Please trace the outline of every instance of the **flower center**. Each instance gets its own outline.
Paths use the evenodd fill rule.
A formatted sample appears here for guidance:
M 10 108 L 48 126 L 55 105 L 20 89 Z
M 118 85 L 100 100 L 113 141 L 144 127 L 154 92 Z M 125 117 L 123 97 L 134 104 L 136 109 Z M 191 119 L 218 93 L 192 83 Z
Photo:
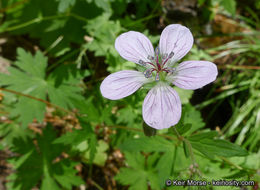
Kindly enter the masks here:
M 174 56 L 174 52 L 172 52 L 168 55 L 167 53 L 161 55 L 158 46 L 155 50 L 155 57 L 148 55 L 147 59 L 151 60 L 147 62 L 142 61 L 144 60 L 139 60 L 139 64 L 146 67 L 147 65 L 151 65 L 149 68 L 144 71 L 144 74 L 146 78 L 148 78 L 152 77 L 154 71 L 155 73 L 155 81 L 159 81 L 160 79 L 161 73 L 172 74 L 174 73 L 175 69 L 175 68 L 165 66 L 167 65 L 166 63 Z

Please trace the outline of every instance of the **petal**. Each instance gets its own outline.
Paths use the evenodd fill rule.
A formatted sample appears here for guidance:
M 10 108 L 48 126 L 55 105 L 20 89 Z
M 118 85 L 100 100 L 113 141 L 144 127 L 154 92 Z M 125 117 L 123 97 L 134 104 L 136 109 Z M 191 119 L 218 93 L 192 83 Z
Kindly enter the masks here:
M 179 60 L 187 54 L 191 48 L 193 44 L 193 38 L 192 34 L 188 28 L 179 24 L 171 24 L 166 27 L 162 32 L 160 39 L 159 46 L 161 55 L 162 54 L 166 54 L 167 52 L 168 56 L 173 51 L 174 55 L 172 59 L 173 63 Z
M 187 61 L 183 62 L 178 65 L 176 70 L 177 74 L 170 79 L 173 80 L 173 84 L 181 88 L 194 90 L 202 87 L 212 82 L 216 79 L 218 73 L 216 65 L 214 63 L 207 61 Z
M 128 70 L 123 70 L 125 71 L 121 71 L 111 74 L 104 79 L 100 87 L 101 94 L 106 98 L 113 100 L 115 100 L 123 98 L 132 94 L 141 87 L 144 83 L 148 82 L 148 79 L 144 77 L 144 74 L 140 72 L 136 71 Z
M 123 58 L 129 61 L 134 62 L 138 64 L 139 60 L 141 60 L 145 62 L 146 62 L 150 61 L 147 59 L 148 55 L 153 56 L 154 56 L 154 50 L 152 44 L 148 38 L 143 34 L 139 32 L 131 31 L 130 31 L 120 35 L 116 40 L 115 43 L 115 47 L 116 49 Z
M 157 129 L 161 129 L 168 128 L 176 124 L 177 124 L 180 119 L 181 115 L 181 102 L 179 97 L 177 93 L 174 89 L 169 86 L 165 85 L 158 85 L 156 86 L 150 90 L 145 99 L 143 105 L 143 118 L 147 125 L 151 126 L 153 128 Z

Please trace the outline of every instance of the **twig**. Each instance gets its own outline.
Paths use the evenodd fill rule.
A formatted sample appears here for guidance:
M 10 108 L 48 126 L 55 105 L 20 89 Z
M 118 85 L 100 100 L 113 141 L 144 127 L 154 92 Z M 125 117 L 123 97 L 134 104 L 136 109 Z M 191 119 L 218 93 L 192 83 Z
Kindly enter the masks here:
M 38 101 L 45 103 L 47 105 L 54 107 L 67 113 L 69 113 L 75 115 L 75 113 L 66 109 L 63 108 L 57 105 L 51 103 L 43 99 L 38 98 L 30 95 L 24 94 L 23 93 L 8 89 L 2 88 L 0 86 L 0 90 L 15 94 L 21 96 L 22 96 Z
M 91 183 L 92 184 L 99 190 L 104 190 L 101 186 L 97 184 L 94 180 L 90 179 L 89 180 Z

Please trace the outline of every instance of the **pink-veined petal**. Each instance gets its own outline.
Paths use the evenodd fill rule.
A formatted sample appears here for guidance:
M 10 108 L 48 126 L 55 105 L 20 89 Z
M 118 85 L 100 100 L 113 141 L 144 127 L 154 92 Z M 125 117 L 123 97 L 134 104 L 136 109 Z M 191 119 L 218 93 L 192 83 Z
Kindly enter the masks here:
M 216 78 L 218 74 L 217 66 L 213 63 L 208 61 L 187 61 L 180 63 L 177 67 L 176 72 L 177 74 L 170 79 L 174 85 L 184 89 L 189 89 L 194 90 L 202 87 L 216 80 Z
M 144 74 L 140 72 L 131 70 L 124 70 L 109 75 L 105 78 L 101 84 L 100 89 L 102 95 L 106 98 L 113 100 L 117 100 L 128 96 L 132 94 L 140 88 L 144 83 L 148 82 L 148 79 L 144 77 Z
M 143 34 L 139 32 L 131 31 L 129 31 L 118 36 L 115 42 L 115 47 L 116 49 L 123 58 L 129 61 L 139 64 L 139 60 L 141 60 L 145 62 L 149 62 L 148 56 L 154 56 L 154 50 L 152 44 L 148 38 Z
M 177 93 L 174 89 L 167 85 L 157 85 L 150 90 L 145 99 L 143 103 L 143 118 L 147 125 L 151 126 L 153 128 L 157 129 L 161 129 L 168 128 L 176 124 L 177 124 L 181 117 L 181 102 L 179 97 Z
M 192 34 L 188 28 L 179 24 L 171 24 L 166 27 L 162 32 L 160 39 L 159 46 L 160 52 L 163 56 L 163 54 L 167 54 L 169 55 L 173 51 L 174 55 L 172 59 L 171 58 L 172 62 L 175 62 L 179 60 L 183 57 L 189 52 L 193 45 L 193 41 L 194 41 Z

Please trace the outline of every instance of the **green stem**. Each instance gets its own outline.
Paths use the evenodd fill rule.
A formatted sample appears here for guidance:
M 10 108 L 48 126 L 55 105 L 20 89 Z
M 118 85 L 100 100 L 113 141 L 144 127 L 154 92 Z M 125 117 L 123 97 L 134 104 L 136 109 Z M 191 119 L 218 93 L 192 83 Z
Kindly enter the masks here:
M 41 16 L 31 20 L 24 23 L 9 27 L 10 28 L 5 29 L 5 31 L 9 31 L 8 32 L 16 30 L 22 28 L 26 27 L 30 25 L 38 23 L 43 21 L 57 19 L 71 16 L 72 17 L 78 20 L 86 22 L 88 21 L 87 19 L 74 13 L 66 13 L 68 14 L 55 15 L 43 17 Z
M 193 165 L 196 164 L 194 154 L 192 149 L 192 145 L 190 143 L 187 139 L 184 139 L 185 143 L 188 145 L 188 149 L 191 156 L 191 160 Z
M 176 161 L 177 153 L 178 146 L 176 144 L 175 147 L 173 158 L 173 162 L 171 170 L 171 176 L 173 176 L 174 170 L 174 166 Z
M 179 140 L 182 141 L 184 140 L 184 137 L 181 136 L 177 130 L 175 126 L 173 126 L 173 129 Z
M 57 105 L 51 103 L 43 99 L 35 97 L 30 95 L 24 94 L 20 92 L 19 92 L 9 89 L 1 88 L 0 86 L 0 90 L 15 94 L 19 96 L 27 97 L 28 98 L 38 101 L 45 103 L 46 105 L 54 107 L 67 113 L 75 115 L 75 113 L 66 109 L 63 108 Z
M 91 183 L 99 190 L 105 190 L 103 188 L 94 181 L 91 179 L 90 178 Z

